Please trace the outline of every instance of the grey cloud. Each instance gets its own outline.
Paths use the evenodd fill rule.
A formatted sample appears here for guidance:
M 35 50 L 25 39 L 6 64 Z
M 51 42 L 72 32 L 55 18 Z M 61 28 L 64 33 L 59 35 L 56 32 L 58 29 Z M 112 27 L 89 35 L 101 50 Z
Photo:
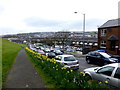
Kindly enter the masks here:
M 56 26 L 62 23 L 61 21 L 50 20 L 48 19 L 44 19 L 37 17 L 29 17 L 31 18 L 27 18 L 24 20 L 25 22 L 28 26 L 39 27 L 47 27 Z
M 73 29 L 82 29 L 83 27 L 83 21 L 81 20 L 72 21 L 72 20 L 65 21 L 63 20 L 64 21 L 60 20 L 55 20 L 45 19 L 38 17 L 31 17 L 27 18 L 24 20 L 25 22 L 28 26 L 37 27 L 50 27 L 58 29 L 70 29 L 68 30 Z M 86 19 L 86 30 L 96 29 L 97 31 L 98 26 L 100 26 L 106 21 L 104 20 L 93 18 L 91 19 Z

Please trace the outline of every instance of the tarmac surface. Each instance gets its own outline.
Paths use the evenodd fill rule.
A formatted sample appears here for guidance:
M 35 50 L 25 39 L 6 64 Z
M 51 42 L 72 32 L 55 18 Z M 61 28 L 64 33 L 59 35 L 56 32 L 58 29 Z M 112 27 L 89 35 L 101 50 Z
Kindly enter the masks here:
M 45 86 L 42 80 L 38 74 L 37 73 L 35 69 L 32 65 L 29 59 L 28 58 L 27 54 L 26 54 L 24 49 L 22 49 L 18 54 L 18 55 L 14 64 L 13 65 L 13 66 L 9 72 L 7 78 L 6 82 L 5 83 L 5 88 L 45 88 Z

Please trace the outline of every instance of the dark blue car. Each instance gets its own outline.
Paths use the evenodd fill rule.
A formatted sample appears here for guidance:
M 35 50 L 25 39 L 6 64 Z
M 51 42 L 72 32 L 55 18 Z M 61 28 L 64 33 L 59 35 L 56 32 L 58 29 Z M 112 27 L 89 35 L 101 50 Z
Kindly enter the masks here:
M 92 51 L 94 52 L 89 52 L 86 57 L 86 61 L 88 64 L 91 63 L 96 63 L 100 65 L 103 65 L 112 63 L 116 63 L 120 62 L 117 58 L 114 58 L 110 55 L 104 52 Z

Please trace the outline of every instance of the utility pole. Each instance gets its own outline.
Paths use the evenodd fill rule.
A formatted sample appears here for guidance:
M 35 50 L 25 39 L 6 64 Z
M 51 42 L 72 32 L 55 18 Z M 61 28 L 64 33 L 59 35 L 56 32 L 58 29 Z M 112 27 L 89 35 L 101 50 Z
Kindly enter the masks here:
M 85 41 L 84 43 L 85 39 L 85 14 L 83 14 L 83 35 L 82 39 L 83 43 L 82 49 L 86 48 L 85 47 Z M 79 12 L 74 12 L 76 14 Z

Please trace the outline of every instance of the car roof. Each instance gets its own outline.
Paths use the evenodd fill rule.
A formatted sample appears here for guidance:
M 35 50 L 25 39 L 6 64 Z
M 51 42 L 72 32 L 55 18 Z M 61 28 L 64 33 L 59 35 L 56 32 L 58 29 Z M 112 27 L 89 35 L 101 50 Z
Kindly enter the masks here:
M 116 67 L 120 67 L 120 63 L 114 63 L 105 65 L 106 66 L 111 66 Z
M 65 54 L 63 55 L 59 55 L 57 56 L 66 57 L 72 56 L 74 55 L 69 55 Z
M 104 53 L 106 52 L 97 52 L 100 53 Z M 106 54 L 107 54 L 108 53 L 106 53 Z
M 105 52 L 104 52 L 92 51 L 88 53 L 100 53 L 100 54 L 104 53 L 109 54 Z

